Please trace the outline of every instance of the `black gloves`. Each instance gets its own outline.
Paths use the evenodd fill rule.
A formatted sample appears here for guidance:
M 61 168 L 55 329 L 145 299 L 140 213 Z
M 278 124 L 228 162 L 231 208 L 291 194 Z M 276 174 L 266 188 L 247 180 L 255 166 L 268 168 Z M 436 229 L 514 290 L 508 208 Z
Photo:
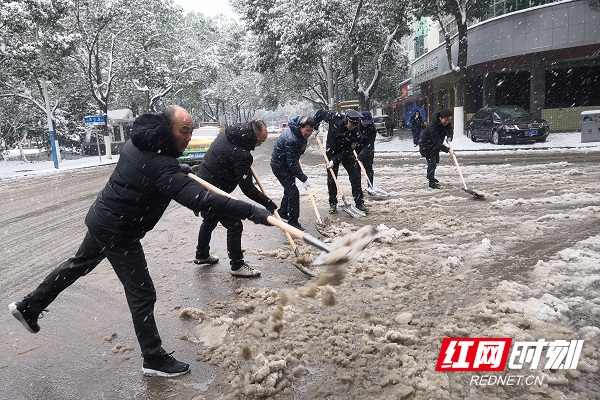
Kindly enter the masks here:
M 275 210 L 278 208 L 276 204 L 271 200 L 270 199 L 270 203 L 265 207 L 271 214 L 274 214 Z
M 253 210 L 251 214 L 248 218 L 248 219 L 257 224 L 263 224 L 261 225 L 271 226 L 271 224 L 267 221 L 268 217 L 273 215 L 267 210 L 253 205 L 252 204 Z
M 181 163 L 179 164 L 182 171 L 186 174 L 190 173 L 193 174 L 194 174 L 194 171 L 193 171 L 191 166 L 185 163 Z

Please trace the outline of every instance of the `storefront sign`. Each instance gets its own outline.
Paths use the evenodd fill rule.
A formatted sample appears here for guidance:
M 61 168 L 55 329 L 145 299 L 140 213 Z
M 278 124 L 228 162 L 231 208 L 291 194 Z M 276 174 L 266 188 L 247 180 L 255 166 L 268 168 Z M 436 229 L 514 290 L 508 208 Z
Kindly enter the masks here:
M 424 61 L 417 65 L 414 70 L 414 78 L 419 79 L 424 78 L 428 76 L 433 75 L 437 72 L 438 66 L 438 57 L 433 57 L 432 59 Z

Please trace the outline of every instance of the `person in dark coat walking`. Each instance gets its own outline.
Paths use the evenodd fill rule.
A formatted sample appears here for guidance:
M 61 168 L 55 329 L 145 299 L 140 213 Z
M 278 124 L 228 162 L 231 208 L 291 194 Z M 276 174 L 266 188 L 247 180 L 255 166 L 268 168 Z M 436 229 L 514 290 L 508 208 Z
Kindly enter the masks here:
M 385 121 L 385 125 L 387 133 L 388 138 L 389 137 L 394 135 L 393 130 L 395 126 L 394 119 L 393 121 L 392 117 L 388 117 Z
M 143 356 L 143 371 L 145 375 L 171 377 L 189 372 L 189 365 L 177 360 L 163 349 L 154 316 L 156 293 L 140 241 L 157 223 L 172 199 L 196 212 L 202 212 L 209 209 L 220 215 L 233 215 L 267 225 L 268 211 L 249 204 L 209 192 L 186 175 L 190 168 L 181 167 L 176 158 L 182 154 L 191 138 L 193 123 L 191 116 L 182 107 L 170 106 L 163 113 L 142 115 L 135 120 L 132 128 L 133 136 L 124 146 L 114 172 L 86 215 L 85 220 L 88 230 L 76 254 L 51 272 L 37 288 L 22 300 L 8 305 L 12 315 L 20 321 L 29 332 L 36 333 L 40 330 L 38 318 L 60 293 L 80 278 L 92 271 L 104 258 L 108 259 L 122 284 L 131 313 L 136 334 Z
M 420 114 L 420 111 L 416 111 L 414 115 L 412 116 L 410 120 L 411 124 L 411 129 L 413 137 L 413 142 L 415 147 L 419 145 L 419 143 L 421 132 L 425 125 L 424 121 Z
M 259 190 L 254 184 L 251 168 L 253 157 L 250 152 L 261 145 L 267 138 L 268 134 L 264 122 L 260 120 L 240 123 L 226 128 L 224 132 L 218 135 L 206 153 L 197 173 L 199 177 L 228 193 L 232 192 L 238 185 L 247 197 L 263 206 L 272 214 L 277 208 L 276 204 Z M 199 230 L 195 264 L 214 264 L 218 262 L 218 258 L 210 255 L 210 244 L 212 233 L 219 222 L 227 229 L 227 250 L 231 268 L 231 275 L 237 277 L 258 277 L 262 273 L 257 269 L 250 267 L 244 260 L 241 245 L 243 226 L 241 219 L 237 217 L 220 215 L 209 210 L 205 210 L 201 213 L 203 220 Z
M 329 164 L 327 167 L 329 171 L 327 183 L 329 195 L 330 214 L 337 214 L 337 188 L 333 178 L 330 174 L 334 172 L 337 178 L 339 169 L 339 165 L 342 164 L 348 173 L 352 189 L 353 197 L 357 208 L 364 212 L 369 212 L 364 203 L 361 183 L 360 168 L 354 156 L 353 151 L 356 147 L 360 138 L 360 133 L 358 129 L 362 114 L 355 110 L 350 109 L 344 114 L 322 109 L 315 114 L 314 119 L 317 126 L 323 121 L 329 124 L 326 145 L 326 154 L 329 160 Z
M 434 189 L 439 188 L 439 182 L 435 177 L 435 170 L 439 161 L 439 152 L 443 151 L 452 155 L 452 150 L 443 144 L 445 138 L 452 142 L 453 134 L 453 129 L 451 124 L 452 116 L 452 112 L 446 108 L 433 114 L 430 125 L 421 133 L 419 145 L 420 154 L 427 160 L 427 178 L 429 183 L 429 187 Z
M 364 167 L 371 184 L 373 184 L 374 174 L 373 170 L 374 152 L 374 145 L 377 133 L 376 129 L 373 123 L 373 119 L 372 114 L 368 111 L 363 111 L 362 113 L 363 117 L 360 124 L 359 129 L 360 133 L 361 133 L 359 142 L 356 149 L 358 156 Z
M 295 179 L 301 180 L 305 189 L 311 186 L 309 180 L 302 170 L 299 161 L 300 156 L 304 154 L 307 146 L 307 141 L 313 132 L 315 123 L 313 118 L 298 116 L 290 118 L 288 126 L 280 136 L 277 141 L 273 150 L 270 165 L 274 174 L 284 188 L 284 193 L 279 210 L 279 214 L 282 218 L 287 219 L 289 224 L 301 230 L 305 229 L 299 224 L 300 206 L 299 192 L 295 183 Z

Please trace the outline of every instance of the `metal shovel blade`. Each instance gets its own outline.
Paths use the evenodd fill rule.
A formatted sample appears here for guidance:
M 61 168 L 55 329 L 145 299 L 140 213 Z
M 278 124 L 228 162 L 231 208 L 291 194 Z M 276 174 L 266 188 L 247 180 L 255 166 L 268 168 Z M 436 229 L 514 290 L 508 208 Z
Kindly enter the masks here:
M 463 187 L 463 190 L 467 193 L 475 197 L 475 199 L 485 199 L 485 195 L 484 195 L 466 187 Z
M 375 197 L 387 197 L 391 195 L 388 192 L 381 188 L 375 185 L 369 185 L 367 189 L 368 194 Z
M 344 203 L 343 210 L 347 213 L 354 218 L 362 217 L 366 217 L 366 214 L 351 204 L 343 197 L 342 199 Z
M 323 250 L 318 257 L 313 261 L 313 265 L 332 264 L 340 264 L 352 261 L 359 256 L 370 243 L 378 236 L 378 230 L 371 226 L 364 226 L 358 230 L 345 236 L 335 239 L 331 245 L 330 251 Z

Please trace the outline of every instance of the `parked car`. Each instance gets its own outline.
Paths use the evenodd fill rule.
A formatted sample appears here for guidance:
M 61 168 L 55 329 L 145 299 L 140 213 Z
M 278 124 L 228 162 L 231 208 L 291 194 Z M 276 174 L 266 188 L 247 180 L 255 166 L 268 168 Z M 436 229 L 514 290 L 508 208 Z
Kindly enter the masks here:
M 202 126 L 195 129 L 192 133 L 192 137 L 184 153 L 178 159 L 179 162 L 191 165 L 200 164 L 203 159 L 205 154 L 210 146 L 216 138 L 218 134 L 224 130 L 219 126 Z
M 281 132 L 282 132 L 288 127 L 288 123 L 286 122 L 287 123 L 282 123 L 281 126 Z
M 377 132 L 383 135 L 387 135 L 386 121 L 390 119 L 388 115 L 380 115 L 382 116 L 377 116 L 373 118 L 373 122 Z
M 272 133 L 276 134 L 278 133 L 282 133 L 281 128 L 277 127 L 279 126 L 272 125 L 267 127 L 267 131 L 268 133 Z
M 479 140 L 486 141 L 490 141 L 495 144 L 499 144 L 511 142 L 545 142 L 550 131 L 546 120 L 535 118 L 522 108 L 518 106 L 508 106 L 486 107 L 477 111 L 467 123 L 466 135 L 474 142 Z

